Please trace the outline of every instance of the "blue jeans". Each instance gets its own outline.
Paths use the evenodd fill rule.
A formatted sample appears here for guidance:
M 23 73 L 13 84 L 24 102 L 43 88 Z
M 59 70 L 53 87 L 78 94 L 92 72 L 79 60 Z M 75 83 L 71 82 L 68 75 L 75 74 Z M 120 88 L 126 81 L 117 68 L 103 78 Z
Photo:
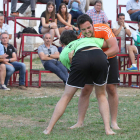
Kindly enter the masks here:
M 39 33 L 42 34 L 41 31 L 42 27 L 41 25 L 38 29 Z
M 130 15 L 131 20 L 134 21 L 139 21 L 140 19 L 140 11 L 138 11 Z
M 63 66 L 61 62 L 53 60 L 47 60 L 44 64 L 44 66 L 45 70 L 49 70 L 54 73 L 61 79 L 62 79 L 65 84 L 68 77 L 68 73 L 67 69 Z
M 64 0 L 55 0 L 56 6 L 56 12 L 58 12 L 59 6 L 63 1 Z
M 72 25 L 74 25 L 73 19 L 77 19 L 79 16 L 83 14 L 81 11 L 74 11 L 72 10 L 68 13 L 70 13 L 72 17 L 71 22 Z
M 25 79 L 26 67 L 24 63 L 19 62 L 15 61 L 16 62 L 12 62 L 10 63 L 14 66 L 13 67 L 7 64 L 6 65 L 6 72 L 5 85 L 7 85 L 9 80 L 11 76 L 15 71 L 19 71 L 19 85 L 25 85 Z

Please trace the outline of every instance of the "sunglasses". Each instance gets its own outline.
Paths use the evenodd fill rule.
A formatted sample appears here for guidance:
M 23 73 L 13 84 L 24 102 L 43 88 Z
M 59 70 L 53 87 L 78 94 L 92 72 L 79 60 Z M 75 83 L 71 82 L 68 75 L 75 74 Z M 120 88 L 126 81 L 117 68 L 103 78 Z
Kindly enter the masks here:
M 48 48 L 48 53 L 51 54 L 51 50 L 49 49 Z

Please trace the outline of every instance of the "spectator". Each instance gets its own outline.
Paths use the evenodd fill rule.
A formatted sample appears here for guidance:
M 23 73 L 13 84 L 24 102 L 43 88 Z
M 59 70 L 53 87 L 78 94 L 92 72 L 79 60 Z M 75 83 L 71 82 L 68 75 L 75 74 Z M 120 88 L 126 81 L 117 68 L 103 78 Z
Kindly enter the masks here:
M 1 34 L 1 43 L 3 44 L 4 48 L 4 54 L 5 52 L 8 56 L 6 58 L 6 62 L 4 62 L 6 65 L 6 73 L 5 84 L 7 87 L 8 81 L 9 80 L 11 76 L 14 72 L 19 70 L 19 88 L 24 90 L 28 89 L 24 86 L 25 84 L 25 79 L 26 67 L 24 63 L 18 62 L 17 63 L 17 59 L 14 47 L 10 44 L 9 43 L 9 37 L 8 33 L 5 32 Z
M 12 33 L 10 29 L 10 26 L 4 23 L 4 17 L 1 13 L 0 15 L 0 34 L 3 32 L 7 32 L 9 35 L 9 39 L 13 38 L 12 37 Z
M 4 47 L 1 43 L 0 45 L 0 80 L 1 86 L 0 84 L 0 89 L 5 90 L 10 90 L 10 89 L 9 87 L 8 89 L 4 83 L 6 75 L 6 68 L 5 64 L 4 64 L 1 62 L 7 60 L 5 59 L 7 56 L 8 55 L 4 54 Z
M 28 7 L 30 5 L 31 5 L 31 9 L 32 13 L 31 17 L 35 17 L 35 6 L 37 2 L 46 3 L 46 4 L 50 1 L 54 2 L 55 4 L 55 0 L 19 0 L 19 1 L 23 2 L 23 3 L 20 8 L 16 11 L 16 8 L 18 0 L 12 0 L 11 1 L 11 14 L 9 15 L 14 16 L 19 16 L 19 13 L 23 14 Z
M 48 2 L 46 7 L 46 11 L 43 12 L 41 16 L 41 19 L 39 27 L 39 32 L 40 34 L 44 34 L 48 32 L 50 33 L 52 38 L 51 39 L 52 43 L 55 35 L 56 34 L 59 39 L 60 37 L 60 36 L 58 28 L 56 22 L 57 24 L 57 19 L 55 13 L 55 7 L 54 3 L 50 1 L 51 2 Z
M 87 11 L 86 14 L 89 15 L 93 22 L 93 24 L 104 23 L 104 24 L 108 24 L 108 19 L 104 11 L 101 10 L 102 6 L 102 1 L 100 0 L 96 0 L 95 3 L 94 8 Z
M 125 46 L 126 42 L 125 44 L 125 38 L 127 34 L 130 38 L 131 34 L 130 29 L 127 23 L 123 22 L 125 21 L 125 15 L 123 13 L 119 13 L 118 16 L 118 21 L 113 24 L 112 27 L 113 33 L 114 33 L 116 37 L 121 37 L 121 53 L 125 53 L 126 52 L 125 50 Z
M 140 19 L 140 1 L 138 0 L 129 0 L 126 5 L 126 10 L 129 15 L 130 15 L 130 19 L 133 21 L 139 21 Z
M 74 24 L 73 19 L 77 19 L 78 17 L 84 13 L 85 13 L 85 9 L 86 1 L 84 0 L 69 0 L 68 6 L 69 10 L 71 8 L 70 14 L 72 15 L 72 19 L 71 22 L 73 26 Z
M 86 0 L 85 12 L 87 12 L 89 9 L 90 4 L 91 5 L 95 5 L 95 1 L 97 0 Z M 102 6 L 101 10 L 103 10 L 103 4 L 102 0 L 101 0 L 102 4 Z
M 23 14 L 30 4 L 30 0 L 19 0 L 20 2 L 24 2 L 23 3 L 17 11 L 16 10 L 18 0 L 11 0 L 11 14 L 9 15 L 14 16 L 19 16 L 19 13 Z
M 51 34 L 47 33 L 43 35 L 44 44 L 38 47 L 38 53 L 42 63 L 45 69 L 45 70 L 49 70 L 54 73 L 61 79 L 62 79 L 65 84 L 68 76 L 68 74 L 67 69 L 63 66 L 61 62 L 57 60 L 59 58 L 59 54 L 58 50 L 55 46 L 51 45 Z
M 54 2 L 55 4 L 55 0 L 30 0 L 31 5 L 31 9 L 32 13 L 31 17 L 35 17 L 35 6 L 37 2 L 46 3 L 46 4 L 50 1 Z
M 58 12 L 60 4 L 63 3 L 64 3 L 68 4 L 69 0 L 55 0 L 56 6 L 56 12 Z
M 64 30 L 73 30 L 73 28 L 76 30 L 80 30 L 78 28 L 72 25 L 71 24 L 71 13 L 70 15 L 67 11 L 67 7 L 65 3 L 61 3 L 59 7 L 59 9 L 57 15 L 57 24 L 59 31 L 60 35 Z
M 134 45 L 132 45 L 128 46 L 128 51 L 130 59 L 132 64 L 130 68 L 127 68 L 128 71 L 138 71 L 138 69 L 136 65 L 135 59 L 135 55 L 140 54 L 140 21 L 138 21 L 138 30 L 137 30 L 132 33 L 133 41 L 134 39 Z

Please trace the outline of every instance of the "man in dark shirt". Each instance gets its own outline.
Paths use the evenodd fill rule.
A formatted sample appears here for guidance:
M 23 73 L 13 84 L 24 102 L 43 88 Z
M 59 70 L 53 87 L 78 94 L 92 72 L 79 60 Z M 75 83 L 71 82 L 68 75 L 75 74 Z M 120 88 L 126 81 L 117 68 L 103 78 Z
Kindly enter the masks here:
M 5 85 L 9 84 L 8 83 L 8 79 L 9 80 L 11 76 L 14 72 L 19 70 L 19 88 L 24 90 L 27 88 L 23 85 L 25 85 L 25 79 L 26 67 L 24 63 L 18 62 L 17 63 L 17 59 L 14 47 L 10 44 L 9 43 L 9 37 L 8 33 L 4 32 L 1 35 L 1 43 L 3 44 L 4 48 L 4 53 L 5 53 L 9 56 L 5 58 L 7 59 L 5 60 L 8 60 L 8 62 L 4 62 L 6 66 L 6 72 Z

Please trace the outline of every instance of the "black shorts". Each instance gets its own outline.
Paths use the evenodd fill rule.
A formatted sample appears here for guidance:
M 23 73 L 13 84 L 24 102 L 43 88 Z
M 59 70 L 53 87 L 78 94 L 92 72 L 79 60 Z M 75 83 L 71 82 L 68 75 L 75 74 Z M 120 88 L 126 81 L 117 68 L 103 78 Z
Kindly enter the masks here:
M 107 84 L 118 84 L 120 81 L 119 75 L 119 71 L 117 57 L 112 58 L 108 59 L 110 67 L 109 72 Z
M 108 73 L 109 68 L 109 64 L 107 58 L 107 57 L 102 50 L 98 49 L 93 49 L 95 50 L 81 51 L 76 53 L 72 60 L 72 64 L 70 68 L 70 71 L 68 79 L 66 84 L 71 86 L 79 88 L 83 88 L 85 84 L 91 83 L 94 84 L 101 86 L 107 83 Z
M 137 53 L 140 54 L 140 46 L 136 46 L 137 50 Z

